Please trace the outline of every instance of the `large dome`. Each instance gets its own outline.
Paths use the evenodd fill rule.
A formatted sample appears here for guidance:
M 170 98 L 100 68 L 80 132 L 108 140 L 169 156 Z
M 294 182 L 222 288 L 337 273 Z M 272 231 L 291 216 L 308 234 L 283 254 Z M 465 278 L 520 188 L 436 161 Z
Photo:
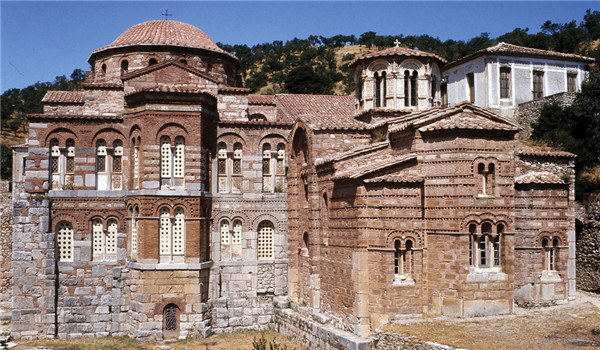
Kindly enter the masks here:
M 92 55 L 98 52 L 114 48 L 141 45 L 164 45 L 186 47 L 206 49 L 231 55 L 217 46 L 203 31 L 192 25 L 177 21 L 167 20 L 155 20 L 141 23 L 129 28 L 114 41 L 110 44 L 102 48 L 95 50 Z

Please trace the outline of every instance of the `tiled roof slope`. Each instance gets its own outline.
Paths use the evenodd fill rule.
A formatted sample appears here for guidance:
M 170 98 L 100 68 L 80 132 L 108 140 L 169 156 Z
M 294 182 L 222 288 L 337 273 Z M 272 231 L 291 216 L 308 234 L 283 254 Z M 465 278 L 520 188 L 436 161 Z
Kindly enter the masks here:
M 301 119 L 310 127 L 314 130 L 334 130 L 365 129 L 367 124 L 354 119 L 354 96 L 314 95 L 280 94 L 276 96 L 278 105 L 286 117 L 296 120 Z
M 274 95 L 249 95 L 248 98 L 248 103 L 252 105 L 275 105 L 275 100 L 276 96 Z
M 519 143 L 517 153 L 520 155 L 540 156 L 553 157 L 578 157 L 574 154 L 569 152 L 548 150 L 540 147 L 536 147 L 520 144 Z
M 485 109 L 465 101 L 445 108 L 434 108 L 400 117 L 389 120 L 389 132 L 392 133 L 403 130 L 410 126 L 416 127 L 421 131 L 426 131 L 444 129 L 471 129 L 494 130 L 508 130 L 515 131 L 520 130 L 519 126 L 513 122 Z
M 366 54 L 358 57 L 351 61 L 351 62 L 347 65 L 351 67 L 361 60 L 372 58 L 380 57 L 393 56 L 399 56 L 422 57 L 429 57 L 434 58 L 438 60 L 443 63 L 447 62 L 445 59 L 435 54 L 424 51 L 419 50 L 400 47 L 392 47 L 383 50 L 371 53 Z
M 518 177 L 514 180 L 518 184 L 525 184 L 529 183 L 542 184 L 566 184 L 561 178 L 556 175 L 549 172 L 530 172 L 526 174 Z
M 41 102 L 50 103 L 78 104 L 84 103 L 84 93 L 77 91 L 48 91 L 43 98 Z
M 226 54 L 235 57 L 217 46 L 210 38 L 210 37 L 197 27 L 183 22 L 168 20 L 156 20 L 145 22 L 135 25 L 124 32 L 114 41 L 110 44 L 102 48 L 95 50 L 92 54 L 112 48 L 137 45 L 165 45 L 206 49 Z
M 475 57 L 487 54 L 500 54 L 513 55 L 537 57 L 553 58 L 567 60 L 584 61 L 590 63 L 595 62 L 594 58 L 574 54 L 557 52 L 526 47 L 501 42 L 495 45 L 475 52 L 448 64 L 445 69 L 461 64 Z
M 113 120 L 123 120 L 122 116 L 119 114 L 107 114 L 103 115 L 79 114 L 28 114 L 28 118 L 32 120 L 47 119 L 90 119 Z

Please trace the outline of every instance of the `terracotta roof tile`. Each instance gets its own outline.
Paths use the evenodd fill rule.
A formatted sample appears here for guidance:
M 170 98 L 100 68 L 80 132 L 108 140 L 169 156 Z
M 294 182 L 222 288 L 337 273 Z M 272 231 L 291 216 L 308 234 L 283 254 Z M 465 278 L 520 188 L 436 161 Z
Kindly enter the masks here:
M 414 175 L 404 174 L 389 174 L 364 180 L 365 183 L 379 183 L 383 182 L 402 183 L 410 183 L 421 182 L 424 180 L 423 177 Z
M 475 52 L 448 64 L 444 69 L 447 69 L 465 62 L 475 57 L 490 54 L 501 54 L 538 57 L 554 58 L 567 60 L 584 61 L 590 63 L 594 62 L 596 59 L 589 57 L 580 55 L 544 50 L 520 46 L 515 45 L 503 42 L 501 42 L 495 45 Z
M 48 91 L 43 98 L 41 102 L 50 103 L 54 103 L 75 104 L 80 104 L 84 103 L 84 93 L 79 91 Z
M 344 170 L 336 173 L 332 178 L 333 180 L 346 179 L 358 179 L 371 173 L 382 170 L 389 167 L 400 164 L 405 162 L 416 158 L 416 154 L 412 153 L 401 155 L 401 156 L 389 154 L 389 157 L 383 160 L 369 162 L 357 168 L 353 168 L 348 170 Z
M 154 92 L 177 93 L 187 93 L 191 94 L 202 93 L 210 95 L 215 98 L 218 96 L 212 93 L 199 88 L 186 86 L 172 85 L 174 86 L 160 85 L 162 86 L 157 86 L 142 88 L 128 93 L 124 96 L 130 96 L 142 92 Z
M 367 145 L 355 148 L 346 152 L 336 154 L 329 157 L 323 158 L 316 161 L 314 165 L 320 165 L 331 162 L 335 162 L 340 161 L 363 154 L 383 149 L 387 148 L 389 145 L 389 140 L 384 141 Z
M 477 115 L 471 112 L 462 112 L 421 127 L 419 131 L 447 130 L 454 129 L 498 130 L 516 131 L 520 128 L 509 124 L 497 122 Z
M 358 121 L 350 117 L 345 117 L 332 115 L 326 116 L 328 115 L 322 116 L 305 115 L 298 118 L 299 119 L 306 123 L 311 129 L 316 130 L 366 130 L 368 124 Z
M 135 25 L 124 32 L 114 41 L 110 44 L 102 48 L 95 50 L 92 54 L 112 48 L 137 45 L 165 45 L 185 47 L 200 48 L 223 53 L 235 58 L 236 57 L 220 48 L 212 41 L 208 35 L 198 28 L 192 25 L 178 21 L 168 20 L 155 20 L 145 22 Z
M 218 90 L 224 92 L 234 92 L 249 93 L 251 89 L 243 87 L 223 86 L 219 86 Z
M 122 116 L 119 114 L 94 115 L 72 114 L 74 115 L 66 114 L 28 114 L 28 119 L 91 119 L 114 120 L 122 120 Z
M 175 60 L 169 60 L 142 68 L 141 69 L 133 70 L 123 74 L 122 77 L 123 80 L 127 80 L 155 71 L 159 70 L 168 66 L 175 66 L 192 73 L 198 76 L 200 76 L 214 83 L 219 83 L 216 79 L 197 69 L 182 63 Z
M 401 47 L 392 47 L 383 50 L 371 53 L 366 54 L 356 58 L 349 63 L 348 66 L 354 66 L 358 61 L 366 59 L 379 57 L 392 56 L 429 57 L 434 58 L 438 60 L 443 63 L 447 62 L 445 59 L 433 53 L 429 53 L 429 52 Z
M 115 82 L 113 83 L 108 82 L 104 83 L 82 83 L 82 87 L 90 89 L 99 88 L 97 89 L 108 88 L 123 88 L 123 84 L 120 82 Z
M 540 156 L 555 157 L 576 157 L 578 156 L 570 152 L 562 151 L 556 151 L 547 149 L 540 147 L 536 147 L 520 144 L 519 143 L 517 153 L 520 155 Z
M 278 94 L 277 97 L 279 103 L 290 116 L 310 115 L 345 116 L 353 116 L 354 112 L 354 96 L 316 95 L 286 94 Z
M 515 182 L 518 184 L 525 184 L 529 183 L 542 184 L 563 184 L 567 183 L 558 176 L 549 172 L 530 172 L 524 175 L 516 177 Z
M 248 98 L 248 103 L 252 105 L 275 105 L 275 101 L 276 97 L 275 95 L 249 95 Z

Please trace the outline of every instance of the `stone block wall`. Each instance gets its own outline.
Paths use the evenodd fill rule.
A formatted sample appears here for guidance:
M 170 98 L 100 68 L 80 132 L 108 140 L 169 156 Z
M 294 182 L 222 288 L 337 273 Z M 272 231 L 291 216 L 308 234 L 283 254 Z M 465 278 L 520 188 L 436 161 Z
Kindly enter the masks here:
M 7 310 L 11 308 L 12 282 L 12 245 L 13 223 L 12 194 L 10 190 L 10 181 L 0 181 L 0 247 L 3 247 L 0 251 L 0 310 L 5 309 Z
M 577 284 L 578 288 L 591 291 L 600 292 L 600 201 L 591 201 L 582 205 L 582 214 L 579 219 L 582 224 L 578 230 L 577 235 L 577 245 L 576 250 L 577 264 Z
M 572 104 L 576 97 L 576 93 L 562 92 L 539 99 L 519 104 L 515 112 L 514 117 L 518 124 L 523 128 L 519 135 L 520 138 L 525 140 L 530 138 L 532 131 L 532 126 L 538 119 L 541 113 L 543 106 L 547 103 L 555 103 L 563 107 Z

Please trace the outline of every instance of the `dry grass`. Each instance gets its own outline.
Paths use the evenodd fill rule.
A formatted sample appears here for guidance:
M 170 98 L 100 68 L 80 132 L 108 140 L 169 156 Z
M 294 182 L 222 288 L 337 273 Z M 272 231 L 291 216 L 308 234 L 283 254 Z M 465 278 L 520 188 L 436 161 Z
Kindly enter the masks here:
M 473 319 L 432 319 L 414 323 L 395 324 L 387 327 L 385 331 L 392 331 L 417 337 L 418 339 L 436 342 L 451 346 L 469 349 L 598 349 L 600 345 L 600 309 L 589 301 L 542 309 L 538 309 L 522 311 L 520 315 L 515 315 L 477 318 Z
M 141 341 L 126 337 L 87 338 L 83 338 L 63 340 L 48 340 L 20 341 L 16 349 L 17 350 L 49 349 L 56 350 L 119 350 L 123 349 L 140 350 L 253 350 L 252 340 L 263 337 L 268 341 L 275 340 L 280 347 L 287 346 L 288 350 L 296 349 L 301 350 L 287 339 L 275 332 L 269 331 L 247 331 L 214 336 L 202 339 L 190 339 L 182 341 L 167 342 L 157 341 Z

